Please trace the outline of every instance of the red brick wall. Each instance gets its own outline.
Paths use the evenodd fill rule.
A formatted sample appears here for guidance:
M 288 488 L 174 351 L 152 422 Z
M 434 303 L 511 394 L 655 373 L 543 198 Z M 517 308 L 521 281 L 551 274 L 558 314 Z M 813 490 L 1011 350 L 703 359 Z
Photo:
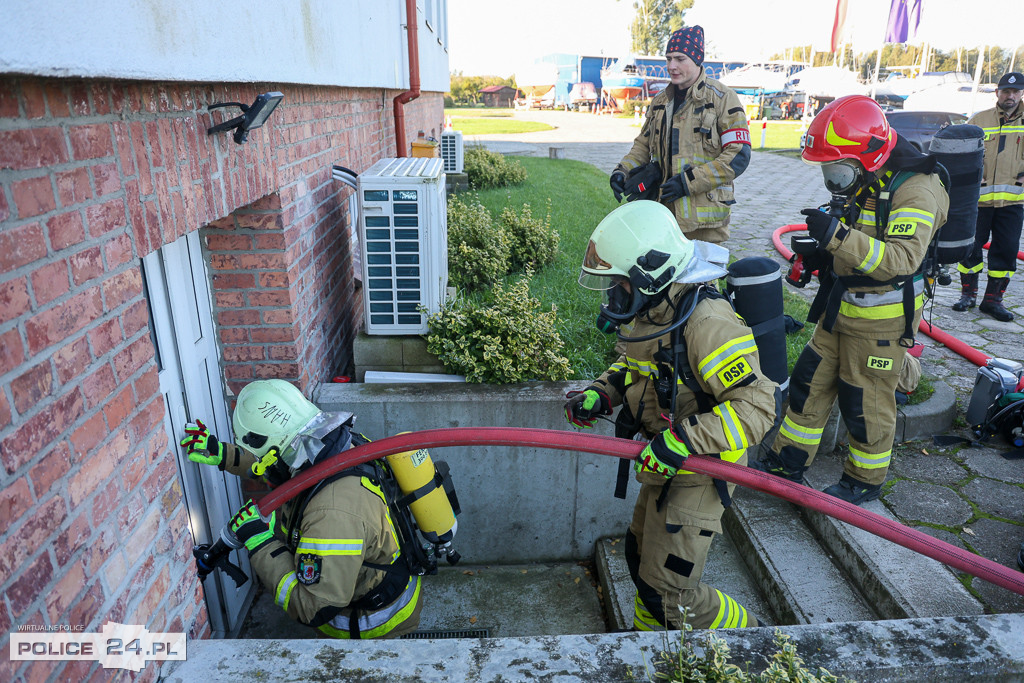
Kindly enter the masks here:
M 225 373 L 231 389 L 258 377 L 285 377 L 307 391 L 348 362 L 352 334 L 361 321 L 352 282 L 346 190 L 329 176 L 333 162 L 361 171 L 378 158 L 393 155 L 392 91 L 317 87 L 169 84 L 0 76 L 0 464 L 0 652 L 0 679 L 47 677 L 53 663 L 10 663 L 6 633 L 20 624 L 71 624 L 98 631 L 107 620 L 145 624 L 153 631 L 185 631 L 201 637 L 210 630 L 190 558 L 191 539 L 172 447 L 167 438 L 138 259 L 198 228 L 206 243 Z M 251 101 L 258 92 L 277 88 L 286 98 L 265 127 L 239 147 L 225 134 L 207 137 L 210 102 Z M 406 107 L 408 137 L 438 128 L 442 117 L 441 94 L 426 94 Z M 72 663 L 61 676 L 86 679 L 90 663 Z M 149 666 L 140 677 L 152 681 L 157 667 Z

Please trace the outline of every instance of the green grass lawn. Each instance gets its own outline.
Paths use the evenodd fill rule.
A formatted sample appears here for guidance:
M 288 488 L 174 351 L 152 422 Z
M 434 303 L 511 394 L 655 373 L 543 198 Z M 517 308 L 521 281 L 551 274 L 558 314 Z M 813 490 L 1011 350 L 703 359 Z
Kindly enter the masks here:
M 751 141 L 753 150 L 771 150 L 792 149 L 799 150 L 799 140 L 804 129 L 800 121 L 768 121 L 765 131 L 765 143 L 763 149 L 761 145 L 763 121 L 754 119 L 750 124 Z
M 554 126 L 542 122 L 524 121 L 506 118 L 474 117 L 461 118 L 453 116 L 452 121 L 453 130 L 461 131 L 465 135 L 496 134 L 509 134 L 531 132 L 554 129 Z
M 514 114 L 514 110 L 509 108 L 460 107 L 455 108 L 444 108 L 444 116 L 461 117 L 512 117 Z
M 528 202 L 536 216 L 544 216 L 549 198 L 551 202 L 551 225 L 560 235 L 559 254 L 555 263 L 536 273 L 531 285 L 531 294 L 539 299 L 545 311 L 553 304 L 557 307 L 557 330 L 565 345 L 564 353 L 570 360 L 574 379 L 589 380 L 603 372 L 614 359 L 615 335 L 606 335 L 596 330 L 595 321 L 601 301 L 600 293 L 584 289 L 577 284 L 582 258 L 590 235 L 599 222 L 612 210 L 618 206 L 607 186 L 607 175 L 588 164 L 576 161 L 523 157 L 511 157 L 523 165 L 529 175 L 523 185 L 476 192 L 480 200 L 496 218 L 506 206 L 517 208 Z M 786 292 L 785 311 L 801 322 L 805 321 L 808 305 L 799 295 Z M 790 368 L 810 336 L 811 328 L 805 328 L 801 333 L 787 337 Z M 505 277 L 507 282 L 516 281 L 518 274 Z

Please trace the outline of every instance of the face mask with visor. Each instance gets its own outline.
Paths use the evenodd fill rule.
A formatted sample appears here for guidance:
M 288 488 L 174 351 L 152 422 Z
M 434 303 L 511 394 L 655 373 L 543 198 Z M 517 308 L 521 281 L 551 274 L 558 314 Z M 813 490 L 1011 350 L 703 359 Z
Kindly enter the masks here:
M 822 164 L 821 168 L 826 189 L 833 194 L 850 196 L 858 187 L 863 175 L 862 166 L 855 160 L 845 159 Z

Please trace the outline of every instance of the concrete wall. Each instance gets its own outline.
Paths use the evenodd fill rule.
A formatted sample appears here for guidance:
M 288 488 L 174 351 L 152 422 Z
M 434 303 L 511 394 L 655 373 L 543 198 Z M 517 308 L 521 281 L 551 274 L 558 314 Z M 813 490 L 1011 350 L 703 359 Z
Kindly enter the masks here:
M 619 460 L 614 457 L 512 446 L 435 448 L 431 456 L 449 462 L 462 509 L 455 546 L 467 564 L 508 563 L 592 558 L 596 539 L 626 532 L 640 485 L 631 479 L 626 501 L 612 497 Z M 508 387 L 470 384 L 433 384 L 426 393 L 423 385 L 323 384 L 312 399 L 325 410 L 346 410 L 356 413 L 356 429 L 374 440 L 406 431 L 441 428 L 507 426 L 568 430 L 562 411 L 566 391 L 580 388 L 581 383 L 536 382 Z M 612 424 L 601 421 L 596 428 L 585 432 L 612 435 Z
M 215 3 L 198 0 L 157 1 L 117 0 L 90 3 L 73 0 L 7 0 L 4 4 L 4 21 L 0 23 L 0 71 L 39 75 L 210 82 L 271 82 L 398 89 L 409 88 L 405 8 L 405 0 L 302 0 L 298 3 L 267 0 Z M 447 4 L 444 0 L 417 0 L 417 13 L 422 89 L 444 93 L 449 88 L 448 61 Z

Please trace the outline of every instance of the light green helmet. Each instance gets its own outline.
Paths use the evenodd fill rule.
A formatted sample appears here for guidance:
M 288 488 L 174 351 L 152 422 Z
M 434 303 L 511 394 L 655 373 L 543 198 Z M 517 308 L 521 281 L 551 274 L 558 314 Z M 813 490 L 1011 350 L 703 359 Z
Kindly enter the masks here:
M 600 291 L 609 289 L 617 282 L 627 281 L 632 289 L 650 297 L 657 294 L 674 282 L 699 283 L 717 279 L 727 274 L 724 266 L 728 258 L 728 249 L 707 243 L 690 240 L 683 235 L 674 216 L 668 208 L 654 201 L 638 200 L 616 208 L 603 219 L 592 234 L 583 263 L 579 283 L 583 287 Z
M 234 437 L 258 458 L 262 458 L 271 448 L 277 449 L 280 458 L 290 465 L 294 464 L 295 454 L 292 444 L 295 439 L 322 411 L 306 399 L 294 385 L 282 379 L 255 380 L 245 386 L 239 393 L 233 416 Z

